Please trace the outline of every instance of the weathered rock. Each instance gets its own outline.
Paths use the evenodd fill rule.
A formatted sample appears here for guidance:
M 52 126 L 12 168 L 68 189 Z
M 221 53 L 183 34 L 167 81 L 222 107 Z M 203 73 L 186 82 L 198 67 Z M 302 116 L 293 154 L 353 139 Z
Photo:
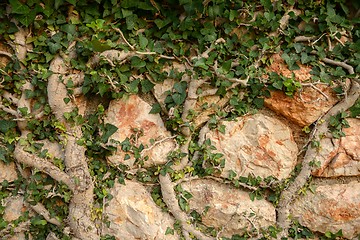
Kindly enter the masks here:
M 3 216 L 2 216 L 4 220 L 10 222 L 16 220 L 20 217 L 24 215 L 24 213 L 28 210 L 22 197 L 18 196 L 14 196 L 16 197 L 11 197 L 6 199 L 6 203 L 4 212 Z M 20 222 L 18 227 L 14 227 L 13 226 L 14 234 L 10 234 L 5 236 L 2 236 L 4 240 L 24 240 L 29 238 L 25 237 L 24 231 L 25 231 L 29 228 L 30 222 Z M 31 210 L 30 212 L 30 216 L 34 215 L 33 214 Z M 32 238 L 32 237 L 30 234 L 29 239 L 33 239 Z
M 6 164 L 2 161 L 0 161 L 0 183 L 4 181 L 5 180 L 9 182 L 11 182 L 17 179 L 18 178 L 16 170 L 15 164 L 12 162 L 8 164 Z
M 315 194 L 308 191 L 306 195 L 302 196 L 296 201 L 291 209 L 291 213 L 293 217 L 297 218 L 302 225 L 308 227 L 310 230 L 324 233 L 328 231 L 335 233 L 341 229 L 344 237 L 352 239 L 360 233 L 360 182 L 352 182 L 348 184 L 339 184 L 320 186 L 316 187 Z
M 205 138 L 211 140 L 211 142 L 216 148 L 215 152 L 223 153 L 225 160 L 225 166 L 221 175 L 223 177 L 228 177 L 230 170 L 234 171 L 238 176 L 243 176 L 248 177 L 249 174 L 262 177 L 274 176 L 279 179 L 287 178 L 295 166 L 298 149 L 296 144 L 293 139 L 291 131 L 287 126 L 277 119 L 260 114 L 250 115 L 231 122 L 227 121 L 223 121 L 219 124 L 225 125 L 225 135 L 216 130 L 211 131 L 205 134 Z
M 256 229 L 265 228 L 275 223 L 276 219 L 275 209 L 272 204 L 271 204 L 265 200 L 258 200 L 252 201 L 249 196 L 248 192 L 237 189 L 225 184 L 222 184 L 212 180 L 205 180 L 201 179 L 183 183 L 181 185 L 183 189 L 191 193 L 193 197 L 189 199 L 189 205 L 191 210 L 196 210 L 199 214 L 203 213 L 202 219 L 202 223 L 209 227 L 214 227 L 218 229 L 222 229 L 220 236 L 223 237 L 230 237 L 236 234 L 242 235 L 246 232 L 256 231 Z
M 165 98 L 167 97 L 168 93 L 166 92 L 171 91 L 172 91 L 173 87 L 173 86 L 176 81 L 174 78 L 168 78 L 161 82 L 154 85 L 153 91 L 154 95 L 158 102 L 162 105 L 164 105 Z M 166 72 L 169 77 L 173 74 L 182 74 L 184 75 L 182 75 L 181 80 L 185 81 L 189 81 L 189 76 L 186 74 L 184 74 L 186 71 L 186 65 L 175 62 L 172 62 L 171 65 L 166 65 L 161 71 Z
M 345 137 L 341 137 L 340 139 L 335 139 L 329 140 L 329 147 L 332 151 L 327 155 L 325 160 L 320 168 L 315 170 L 312 174 L 315 176 L 324 177 L 352 176 L 356 176 L 360 175 L 360 120 L 353 118 L 348 118 L 347 120 L 350 126 L 349 128 L 343 128 L 343 132 L 345 133 Z
M 338 100 L 336 95 L 331 88 L 325 85 L 316 85 L 317 90 L 310 86 L 304 86 L 301 92 L 295 93 L 293 97 L 288 97 L 283 91 L 273 91 L 270 98 L 265 99 L 265 105 L 275 112 L 284 116 L 300 126 L 310 125 L 331 108 Z M 295 79 L 301 82 L 310 80 L 311 76 L 310 72 L 312 68 L 300 64 L 300 69 L 298 70 L 290 71 L 278 53 L 271 58 L 275 61 L 267 68 L 268 72 L 275 72 L 280 75 L 291 78 L 293 72 L 295 76 Z M 322 95 L 318 90 L 322 91 L 326 96 Z
M 175 235 L 164 235 L 168 227 L 173 228 L 174 221 L 170 216 L 170 215 L 164 212 L 154 203 L 150 194 L 141 184 L 130 181 L 126 181 L 126 185 L 122 185 L 118 183 L 110 190 L 110 193 L 113 197 L 108 204 L 104 212 L 104 214 L 110 222 L 110 226 L 102 233 L 107 234 L 114 235 L 117 240 L 121 240 L 125 239 L 129 240 L 142 239 L 146 240 L 179 239 L 179 236 Z
M 7 198 L 7 203 L 5 209 L 3 217 L 5 221 L 12 221 L 17 219 L 26 211 L 26 207 L 24 201 L 22 197 L 18 196 L 19 197 L 12 197 L 8 199 Z
M 138 147 L 142 144 L 144 149 L 141 153 L 143 159 L 148 155 L 148 160 L 144 162 L 144 166 L 148 167 L 152 165 L 162 164 L 167 161 L 166 157 L 170 151 L 174 150 L 176 146 L 174 140 L 170 137 L 170 133 L 167 131 L 159 114 L 150 114 L 151 106 L 136 95 L 132 95 L 127 99 L 115 100 L 111 102 L 106 115 L 105 123 L 109 123 L 117 127 L 118 129 L 111 137 L 111 139 L 122 142 L 127 139 L 129 140 L 129 144 Z M 121 146 L 119 146 L 116 153 L 108 158 L 112 163 L 117 164 L 122 163 L 134 168 L 135 159 L 132 153 L 123 151 Z M 159 142 L 153 145 L 149 142 L 152 139 Z M 131 158 L 125 161 L 124 159 L 127 153 Z

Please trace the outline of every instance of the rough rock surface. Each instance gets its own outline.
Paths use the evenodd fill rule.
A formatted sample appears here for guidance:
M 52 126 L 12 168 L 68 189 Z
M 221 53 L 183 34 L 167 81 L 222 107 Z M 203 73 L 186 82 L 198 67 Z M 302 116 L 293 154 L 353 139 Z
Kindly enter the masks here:
M 307 194 L 299 198 L 294 204 L 291 211 L 294 218 L 298 218 L 300 223 L 313 231 L 318 231 L 324 233 L 328 231 L 335 233 L 342 229 L 343 236 L 350 239 L 356 237 L 360 232 L 360 182 L 352 182 L 348 184 L 339 184 L 319 186 L 316 189 L 314 194 L 308 191 Z
M 191 210 L 196 210 L 199 214 L 203 213 L 202 222 L 207 226 L 211 226 L 222 230 L 220 237 L 230 237 L 235 234 L 243 235 L 247 231 L 249 232 L 256 231 L 256 229 L 265 228 L 275 223 L 276 219 L 275 209 L 272 204 L 264 200 L 258 200 L 252 201 L 249 196 L 249 193 L 212 180 L 193 180 L 193 181 L 182 183 L 181 185 L 183 189 L 191 193 L 193 197 L 189 199 L 189 205 Z
M 117 127 L 119 129 L 110 138 L 123 143 L 127 138 L 130 144 L 139 148 L 142 143 L 144 149 L 141 153 L 142 157 L 148 156 L 148 160 L 144 162 L 144 166 L 147 167 L 158 164 L 163 164 L 167 161 L 166 156 L 176 147 L 174 140 L 170 137 L 170 133 L 167 131 L 159 114 L 150 114 L 151 106 L 136 95 L 132 95 L 127 99 L 114 100 L 110 104 L 106 116 L 105 123 L 109 123 Z M 135 159 L 131 152 L 124 152 L 121 146 L 119 146 L 116 153 L 108 158 L 112 163 L 117 164 L 122 163 L 134 168 Z M 131 158 L 127 160 L 123 160 L 128 153 Z M 155 141 L 154 146 L 150 142 L 151 138 Z M 157 141 L 161 142 L 161 144 L 156 144 Z
M 110 190 L 110 194 L 114 197 L 110 201 L 104 212 L 105 215 L 110 222 L 110 227 L 106 229 L 103 233 L 106 234 L 114 235 L 117 240 L 121 240 L 125 239 L 130 240 L 140 239 L 155 240 L 155 239 L 160 240 L 164 239 L 175 240 L 179 239 L 179 236 L 175 235 L 165 235 L 167 227 L 173 228 L 174 221 L 170 216 L 170 215 L 162 211 L 154 202 L 149 192 L 145 188 L 145 187 L 138 183 L 130 181 L 126 181 L 126 185 L 122 185 L 118 183 Z
M 292 98 L 286 95 L 281 91 L 273 91 L 270 98 L 265 99 L 265 105 L 277 113 L 279 113 L 300 126 L 306 126 L 311 124 L 331 108 L 339 100 L 331 88 L 325 85 L 318 85 L 314 86 L 323 92 L 326 96 L 322 95 L 318 90 L 310 86 L 304 86 L 301 92 L 296 93 Z M 302 82 L 310 80 L 311 76 L 310 72 L 311 68 L 300 64 L 300 70 L 290 71 L 285 63 L 282 59 L 279 54 L 275 54 L 272 59 L 275 61 L 267 68 L 268 72 L 275 72 L 280 75 L 291 78 L 293 72 L 296 80 Z
M 17 197 L 11 197 L 5 200 L 8 202 L 6 203 L 3 218 L 6 221 L 10 222 L 16 220 L 20 217 L 24 215 L 25 211 L 29 210 L 26 208 L 23 198 L 19 196 L 15 196 Z M 24 231 L 28 228 L 28 224 L 27 224 L 23 222 L 19 224 L 24 226 L 23 230 L 21 228 L 11 236 L 3 238 L 1 239 L 12 240 L 23 240 L 27 239 L 22 231 Z M 32 215 L 31 211 L 30 210 L 30 215 Z M 30 234 L 30 239 L 32 239 L 31 235 Z
M 18 178 L 15 166 L 16 165 L 12 162 L 8 164 L 6 164 L 2 161 L 0 161 L 0 183 L 6 180 L 9 182 L 11 182 L 17 179 Z
M 5 221 L 12 221 L 18 219 L 26 210 L 26 208 L 22 197 L 14 197 L 10 199 L 9 198 L 6 205 L 3 217 Z
M 360 119 L 348 118 L 347 120 L 350 126 L 349 128 L 343 128 L 343 132 L 345 133 L 345 137 L 341 137 L 340 139 L 332 139 L 331 146 L 332 151 L 329 154 L 324 163 L 320 168 L 313 172 L 313 176 L 326 177 L 351 176 L 356 176 L 360 175 Z
M 227 178 L 230 170 L 234 171 L 237 175 L 246 177 L 250 174 L 257 176 L 264 177 L 273 176 L 279 179 L 287 178 L 295 166 L 298 150 L 297 146 L 293 139 L 291 131 L 287 126 L 277 119 L 260 114 L 246 116 L 230 122 L 226 121 L 220 123 L 226 126 L 224 135 L 217 130 L 211 131 L 205 134 L 205 139 L 210 139 L 212 143 L 216 148 L 215 152 L 223 153 L 225 160 L 225 166 L 221 176 Z

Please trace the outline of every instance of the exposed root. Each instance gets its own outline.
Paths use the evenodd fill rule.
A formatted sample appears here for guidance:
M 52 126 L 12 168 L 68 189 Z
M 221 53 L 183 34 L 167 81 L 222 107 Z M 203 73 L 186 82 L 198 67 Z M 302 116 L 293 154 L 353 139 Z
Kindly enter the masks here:
M 61 226 L 61 222 L 59 221 L 55 218 L 51 217 L 49 211 L 40 203 L 38 203 L 35 205 L 28 204 L 29 207 L 37 213 L 45 218 L 46 221 L 53 224 L 57 226 Z
M 26 165 L 37 169 L 47 174 L 60 183 L 61 182 L 65 184 L 69 187 L 69 189 L 73 191 L 75 188 L 75 186 L 71 178 L 57 167 L 50 162 L 46 160 L 36 156 L 35 155 L 25 151 L 22 146 L 18 143 L 15 147 L 14 156 L 17 161 Z
M 298 191 L 305 185 L 311 174 L 313 170 L 310 163 L 315 160 L 322 159 L 327 157 L 324 152 L 323 148 L 318 149 L 309 147 L 306 152 L 302 165 L 302 168 L 299 174 L 286 190 L 283 191 L 281 195 L 278 207 L 278 224 L 283 230 L 279 237 L 287 237 L 287 232 L 291 224 L 291 220 L 289 219 L 291 203 L 295 200 Z M 328 126 L 330 117 L 347 110 L 349 108 L 354 105 L 360 94 L 360 86 L 357 81 L 353 80 L 350 89 L 348 93 L 348 97 L 344 99 L 329 110 L 318 122 L 322 122 L 312 131 L 316 131 L 315 135 L 314 140 L 319 141 L 321 147 L 323 145 L 330 140 L 326 137 L 328 132 Z M 348 70 L 349 74 L 353 74 L 354 72 L 353 68 L 349 65 L 341 62 L 334 61 L 330 59 L 322 59 L 327 63 L 334 65 L 343 67 Z
M 197 238 L 201 240 L 214 240 L 214 238 L 208 237 L 198 230 L 196 229 L 192 226 L 188 224 L 189 220 L 187 216 L 180 208 L 178 204 L 178 202 L 176 198 L 176 194 L 173 188 L 175 186 L 174 185 L 171 180 L 170 176 L 168 173 L 164 176 L 160 175 L 159 177 L 160 183 L 163 199 L 170 211 L 177 220 L 181 223 L 183 228 L 187 231 L 191 233 Z

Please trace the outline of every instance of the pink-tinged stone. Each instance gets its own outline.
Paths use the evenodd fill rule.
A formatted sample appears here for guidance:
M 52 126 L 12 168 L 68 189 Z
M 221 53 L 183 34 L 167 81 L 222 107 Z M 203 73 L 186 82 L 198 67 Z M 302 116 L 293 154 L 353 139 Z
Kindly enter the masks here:
M 110 226 L 103 231 L 103 234 L 107 234 L 114 235 L 116 240 L 131 240 L 142 239 L 161 240 L 163 239 L 176 240 L 180 238 L 176 233 L 173 235 L 169 234 L 165 235 L 167 228 L 173 228 L 174 221 L 171 216 L 160 209 L 153 201 L 150 193 L 141 184 L 127 180 L 125 186 L 117 183 L 114 186 L 109 192 L 113 197 L 109 202 L 104 211 L 104 215 L 110 222 Z
M 296 165 L 298 149 L 296 144 L 293 138 L 291 130 L 283 123 L 279 120 L 262 114 L 256 114 L 239 118 L 235 121 L 223 121 L 219 124 L 225 125 L 225 134 L 220 133 L 218 130 L 212 130 L 205 134 L 205 139 L 210 139 L 212 144 L 217 149 L 212 152 L 223 153 L 225 160 L 225 166 L 220 176 L 225 178 L 229 176 L 230 171 L 234 171 L 239 176 L 248 177 L 249 174 L 262 177 L 274 176 L 279 179 L 287 178 Z
M 131 144 L 132 145 L 138 147 L 142 144 L 144 149 L 141 153 L 143 159 L 148 155 L 148 160 L 144 162 L 144 166 L 147 167 L 154 165 L 163 164 L 167 161 L 166 157 L 170 151 L 174 150 L 176 146 L 174 141 L 169 132 L 167 131 L 159 114 L 150 114 L 151 106 L 136 95 L 132 95 L 127 99 L 114 100 L 110 104 L 106 114 L 105 123 L 109 123 L 117 127 L 119 129 L 109 138 L 111 139 L 122 142 L 128 138 Z M 109 161 L 115 164 L 119 164 L 121 163 L 130 166 L 130 168 L 135 167 L 134 164 L 135 160 L 133 154 L 122 150 L 121 146 L 118 146 L 116 153 L 108 158 Z M 124 159 L 127 153 L 131 158 L 125 161 Z M 157 143 L 153 145 L 150 142 L 152 138 Z
M 346 184 L 339 184 L 319 186 L 316 187 L 315 193 L 308 191 L 307 194 L 302 196 L 296 201 L 291 209 L 291 213 L 294 218 L 298 219 L 300 223 L 313 231 L 316 231 L 324 233 L 328 231 L 335 233 L 341 229 L 344 237 L 351 239 L 360 234 L 360 183 L 356 181 Z
M 325 149 L 329 148 L 332 151 L 328 151 L 326 155 L 325 153 L 326 158 L 322 165 L 312 173 L 314 176 L 323 177 L 353 176 L 360 176 L 360 120 L 353 118 L 349 118 L 345 120 L 347 120 L 350 126 L 349 128 L 344 128 L 342 130 L 345 134 L 345 136 L 338 139 L 333 139 L 328 141 L 328 144 L 323 144 Z
M 271 97 L 265 99 L 265 106 L 271 109 L 275 112 L 284 116 L 300 126 L 306 126 L 311 124 L 317 120 L 321 116 L 328 111 L 331 107 L 337 103 L 338 99 L 336 95 L 329 86 L 316 84 L 315 86 L 318 90 L 310 86 L 304 86 L 301 92 L 295 93 L 293 97 L 288 97 L 283 91 L 275 91 L 271 92 Z M 274 54 L 272 58 L 273 61 L 271 65 L 266 68 L 268 72 L 275 72 L 280 75 L 290 78 L 294 75 L 296 80 L 300 82 L 309 81 L 311 80 L 311 67 L 300 64 L 300 69 L 291 71 L 288 68 L 286 64 L 279 54 Z M 319 92 L 322 91 L 323 95 Z M 327 97 L 323 96 L 324 93 Z
M 192 197 L 188 201 L 190 209 L 195 210 L 200 214 L 202 214 L 202 223 L 209 227 L 214 227 L 217 229 L 222 229 L 220 232 L 219 237 L 230 237 L 236 234 L 242 235 L 246 232 L 251 232 L 255 233 L 257 229 L 265 228 L 276 223 L 276 215 L 274 206 L 265 200 L 251 200 L 248 192 L 237 189 L 226 184 L 222 184 L 212 180 L 202 180 L 195 180 L 183 183 L 181 185 L 183 189 L 191 193 Z

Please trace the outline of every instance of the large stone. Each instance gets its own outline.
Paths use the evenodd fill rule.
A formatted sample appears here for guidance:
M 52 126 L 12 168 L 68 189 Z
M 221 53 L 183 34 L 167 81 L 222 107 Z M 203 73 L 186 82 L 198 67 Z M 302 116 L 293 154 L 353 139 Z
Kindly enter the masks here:
M 111 139 L 122 142 L 128 139 L 130 144 L 139 148 L 141 144 L 145 147 L 141 154 L 143 159 L 148 155 L 148 160 L 144 162 L 144 166 L 147 167 L 154 165 L 166 163 L 168 153 L 175 149 L 176 145 L 170 134 L 166 129 L 162 120 L 159 114 L 150 114 L 151 106 L 136 95 L 132 95 L 127 99 L 115 100 L 111 102 L 106 115 L 105 123 L 109 123 L 117 127 L 118 129 L 111 137 Z M 118 146 L 116 153 L 108 158 L 112 163 L 117 164 L 121 163 L 127 165 L 131 168 L 138 166 L 134 166 L 135 159 L 133 153 L 123 151 L 121 146 Z M 124 160 L 127 153 L 130 159 Z M 150 143 L 153 138 L 154 144 Z
M 343 132 L 345 133 L 345 136 L 338 139 L 332 139 L 329 143 L 331 151 L 327 155 L 325 160 L 320 168 L 315 170 L 313 173 L 314 176 L 325 177 L 352 176 L 356 176 L 360 175 L 360 119 L 348 118 L 347 120 L 350 126 L 349 128 L 343 128 Z
M 271 225 L 275 224 L 276 220 L 276 215 L 274 206 L 265 200 L 251 200 L 248 192 L 240 190 L 225 184 L 222 184 L 212 180 L 195 180 L 183 183 L 181 185 L 183 189 L 191 193 L 193 197 L 189 199 L 189 205 L 191 210 L 195 210 L 202 215 L 202 223 L 209 227 L 214 227 L 218 229 L 222 229 L 220 237 L 230 237 L 236 234 L 242 235 L 246 232 L 256 231 L 256 229 L 266 228 Z
M 18 219 L 22 216 L 26 214 L 24 213 L 29 210 L 26 206 L 26 205 L 22 197 L 18 196 L 13 196 L 15 197 L 10 197 L 6 199 L 5 209 L 4 212 L 3 216 L 2 216 L 4 220 L 9 222 L 14 221 Z M 29 222 L 21 222 L 20 221 L 19 226 L 23 226 L 15 229 L 13 234 L 8 235 L 1 239 L 12 240 L 18 240 L 33 239 L 31 235 L 27 238 L 26 238 L 24 233 L 29 227 Z M 30 212 L 30 216 L 34 216 L 31 210 Z
M 110 226 L 102 233 L 107 234 L 114 235 L 117 240 L 133 240 L 137 239 L 156 240 L 154 239 L 161 240 L 163 239 L 176 240 L 180 238 L 176 235 L 165 235 L 167 228 L 173 228 L 174 221 L 169 214 L 164 212 L 154 203 L 150 194 L 145 188 L 145 187 L 138 183 L 130 181 L 126 181 L 126 185 L 122 185 L 118 183 L 110 190 L 110 193 L 113 197 L 105 208 L 104 215 L 110 222 Z
M 18 178 L 16 170 L 15 164 L 12 162 L 8 164 L 6 164 L 2 161 L 0 161 L 0 183 L 4 181 L 5 180 L 9 182 L 11 182 L 17 179 Z
M 302 196 L 296 201 L 291 209 L 291 213 L 294 218 L 297 218 L 302 225 L 307 227 L 313 231 L 316 231 L 324 233 L 328 231 L 335 233 L 342 229 L 343 236 L 350 239 L 360 234 L 360 182 L 352 182 L 348 184 L 339 184 L 319 186 L 316 187 L 315 193 L 307 192 L 307 194 Z
M 216 130 L 210 131 L 205 134 L 205 138 L 211 140 L 211 142 L 216 148 L 215 152 L 223 153 L 225 160 L 225 166 L 221 174 L 222 177 L 228 177 L 231 170 L 235 172 L 238 176 L 248 177 L 249 174 L 262 177 L 274 176 L 279 179 L 287 178 L 295 166 L 297 157 L 298 149 L 294 141 L 291 130 L 287 126 L 277 119 L 260 114 L 256 114 L 236 119 L 238 121 L 223 121 L 219 124 L 225 125 L 225 135 Z
M 23 198 L 19 196 L 15 197 L 12 197 L 7 199 L 7 203 L 5 207 L 4 216 L 3 214 L 3 219 L 7 221 L 12 221 L 17 219 L 24 214 L 24 213 L 27 209 L 24 202 Z
M 275 91 L 271 92 L 271 97 L 265 99 L 265 105 L 275 112 L 284 116 L 300 126 L 306 126 L 311 124 L 330 109 L 338 100 L 337 96 L 329 86 L 319 84 L 314 87 L 310 86 L 304 86 L 301 92 L 295 93 L 293 97 L 288 97 L 283 91 Z M 267 72 L 275 72 L 280 75 L 291 78 L 293 73 L 294 73 L 296 80 L 302 82 L 311 80 L 310 67 L 300 64 L 300 69 L 298 70 L 290 71 L 285 63 L 278 53 L 272 57 L 273 63 L 267 67 Z

